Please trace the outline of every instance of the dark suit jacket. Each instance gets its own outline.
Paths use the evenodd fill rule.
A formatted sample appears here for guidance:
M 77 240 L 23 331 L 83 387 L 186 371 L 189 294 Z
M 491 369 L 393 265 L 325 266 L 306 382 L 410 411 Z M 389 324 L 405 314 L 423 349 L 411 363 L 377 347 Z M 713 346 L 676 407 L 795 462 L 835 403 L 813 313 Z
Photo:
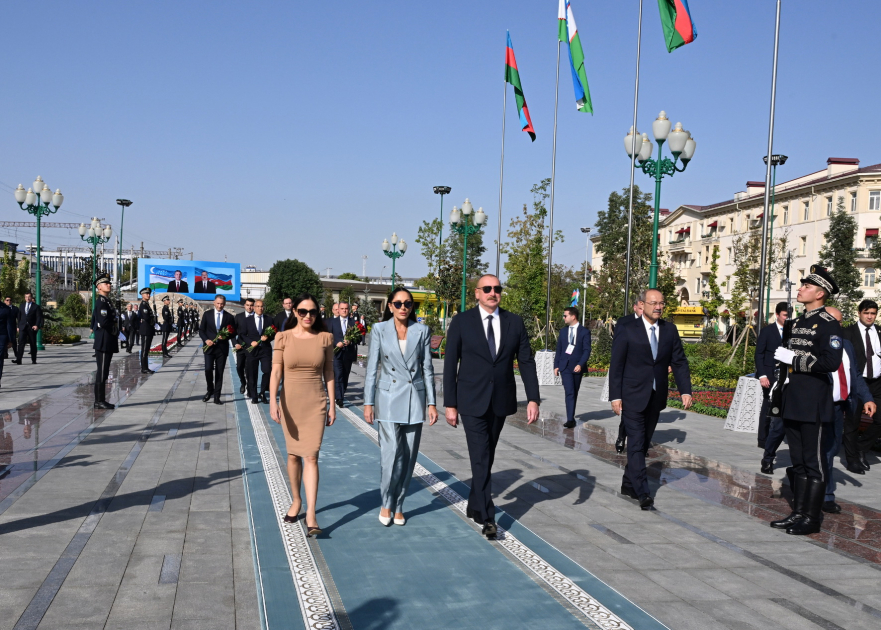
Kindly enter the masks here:
M 244 340 L 243 347 L 249 347 L 253 341 L 260 342 L 261 337 L 266 327 L 270 325 L 274 325 L 273 319 L 264 313 L 261 330 L 257 328 L 257 314 L 255 313 L 245 319 L 243 331 L 239 331 L 239 337 Z M 272 348 L 271 341 L 265 341 L 248 353 L 255 358 L 272 355 Z
M 781 345 L 782 339 L 776 321 L 771 324 L 765 326 L 760 332 L 757 341 L 755 352 L 755 373 L 757 378 L 764 376 L 773 380 L 777 362 L 774 359 L 774 354 L 777 348 Z
M 659 319 L 658 326 L 658 346 L 657 359 L 653 359 L 650 342 L 644 324 L 638 321 L 621 327 L 613 339 L 611 362 L 609 373 L 609 401 L 620 400 L 631 410 L 641 411 L 647 408 L 651 399 L 654 383 L 660 392 L 666 393 L 668 386 L 668 367 L 672 366 L 674 378 L 681 394 L 691 394 L 690 372 L 677 328 L 674 324 Z M 656 411 L 665 408 L 667 396 L 656 396 Z
M 187 282 L 183 280 L 180 281 L 180 289 L 176 288 L 176 285 L 174 280 L 168 283 L 167 292 L 175 292 L 188 293 L 189 291 Z
M 619 327 L 633 322 L 639 319 L 634 312 L 632 313 L 619 318 L 616 322 L 613 332 L 617 331 Z
M 6 345 L 14 341 L 16 334 L 16 324 L 13 320 L 14 313 L 12 308 L 0 302 L 0 352 L 6 349 Z
M 234 318 L 236 330 L 236 335 L 233 340 L 234 344 L 245 345 L 245 342 L 243 336 L 245 329 L 245 320 L 250 316 L 245 311 L 237 313 Z
M 513 362 L 517 360 L 528 401 L 540 402 L 540 394 L 534 359 L 523 321 L 519 316 L 505 310 L 499 309 L 500 327 L 499 349 L 494 362 L 491 357 L 481 315 L 481 310 L 479 306 L 455 315 L 447 331 L 446 355 L 444 361 L 444 406 L 455 407 L 461 415 L 480 416 L 491 410 L 498 417 L 513 415 L 517 409 L 516 381 L 514 377 Z
M 26 303 L 22 303 L 19 307 L 18 323 L 17 323 L 19 330 L 35 326 L 39 329 L 43 327 L 43 316 L 41 307 L 35 303 L 31 303 L 29 312 L 25 315 L 25 309 Z
M 567 326 L 560 330 L 558 336 L 554 367 L 564 371 L 571 371 L 578 365 L 585 369 L 591 353 L 591 335 L 588 329 L 578 324 L 576 329 L 575 348 L 571 354 L 566 354 L 566 350 L 569 344 L 569 327 Z
M 867 402 L 875 402 L 866 382 L 861 375 L 861 371 L 858 367 L 856 353 L 853 346 L 849 340 L 843 338 L 843 350 L 848 356 L 850 364 L 850 390 L 847 402 L 849 409 L 849 413 L 851 417 L 855 416 L 858 412 L 860 407 Z
M 283 310 L 275 316 L 273 323 L 275 325 L 279 332 L 281 332 L 285 330 L 287 320 L 289 319 L 289 315 Z
M 216 285 L 209 279 L 207 282 L 207 288 L 204 287 L 201 278 L 195 282 L 194 293 L 216 293 Z
M 333 340 L 334 346 L 344 340 L 344 336 L 340 319 L 341 318 L 337 317 L 329 320 L 325 320 L 325 324 L 327 331 L 333 335 Z M 357 357 L 357 344 L 352 344 L 334 354 L 334 360 L 345 360 L 354 361 Z M 357 325 L 356 320 L 349 316 L 347 326 L 349 328 Z
M 216 310 L 212 308 L 203 313 L 199 329 L 199 335 L 203 342 L 212 341 L 217 337 L 216 316 Z M 228 342 L 217 342 L 205 352 L 207 353 L 213 353 L 219 356 L 228 356 L 230 346 Z M 232 314 L 223 310 L 222 314 L 221 327 L 231 326 L 233 329 L 233 334 L 228 339 L 234 339 L 236 332 L 235 320 Z
M 842 329 L 842 338 L 850 341 L 853 346 L 857 366 L 860 374 L 862 374 L 866 367 L 866 359 L 864 330 L 858 321 Z M 881 327 L 877 324 L 873 324 L 875 329 L 881 339 Z M 881 348 L 873 348 L 874 352 L 880 352 Z M 875 378 L 881 377 L 881 374 L 874 374 Z

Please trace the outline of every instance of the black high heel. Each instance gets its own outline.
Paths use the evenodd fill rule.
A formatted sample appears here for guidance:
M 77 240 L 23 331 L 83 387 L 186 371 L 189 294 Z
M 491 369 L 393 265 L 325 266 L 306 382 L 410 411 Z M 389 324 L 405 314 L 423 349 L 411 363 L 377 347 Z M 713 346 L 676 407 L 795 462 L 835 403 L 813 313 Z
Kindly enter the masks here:
M 307 536 L 309 537 L 313 537 L 318 535 L 318 534 L 322 533 L 322 529 L 317 525 L 313 527 L 307 525 Z

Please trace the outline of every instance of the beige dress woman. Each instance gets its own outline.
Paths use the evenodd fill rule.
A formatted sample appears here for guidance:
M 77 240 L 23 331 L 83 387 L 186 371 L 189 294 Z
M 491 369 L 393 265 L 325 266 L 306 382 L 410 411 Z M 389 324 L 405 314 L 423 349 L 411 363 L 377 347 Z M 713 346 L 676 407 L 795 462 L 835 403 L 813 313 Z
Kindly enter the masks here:
M 283 365 L 283 384 L 281 396 L 282 423 L 288 454 L 303 457 L 316 456 L 319 452 L 327 419 L 327 401 L 324 381 L 333 380 L 333 338 L 331 334 L 322 332 L 305 338 L 297 338 L 292 330 L 280 333 L 276 338 L 273 354 L 273 364 Z

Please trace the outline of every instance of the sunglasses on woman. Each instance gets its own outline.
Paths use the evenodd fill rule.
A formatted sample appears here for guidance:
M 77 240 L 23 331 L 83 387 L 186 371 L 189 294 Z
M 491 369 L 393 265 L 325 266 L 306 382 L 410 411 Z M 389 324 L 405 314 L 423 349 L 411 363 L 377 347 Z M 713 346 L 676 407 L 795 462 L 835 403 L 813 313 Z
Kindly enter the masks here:
M 307 315 L 313 318 L 317 317 L 319 313 L 319 309 L 297 309 L 297 314 L 301 317 L 306 317 Z
M 397 309 L 405 308 L 410 309 L 413 305 L 413 301 L 409 300 L 404 301 L 393 301 L 391 304 Z
M 502 294 L 502 287 L 499 285 L 492 286 L 486 285 L 488 286 L 478 287 L 486 294 L 490 294 L 488 293 L 494 292 L 498 294 Z

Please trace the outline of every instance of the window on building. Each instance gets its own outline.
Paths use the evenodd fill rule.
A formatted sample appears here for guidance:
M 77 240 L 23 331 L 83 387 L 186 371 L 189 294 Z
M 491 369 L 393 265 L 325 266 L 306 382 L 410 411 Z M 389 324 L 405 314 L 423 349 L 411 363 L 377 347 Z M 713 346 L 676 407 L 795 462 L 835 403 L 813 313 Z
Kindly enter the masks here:
M 877 236 L 871 236 L 867 235 L 865 238 L 865 246 L 866 250 L 868 250 L 872 248 L 877 240 Z
M 727 250 L 726 264 L 731 264 L 732 256 L 732 249 L 730 246 Z
M 784 275 L 782 273 L 779 278 L 779 290 L 784 290 L 785 288 L 785 283 L 786 279 Z
M 697 278 L 695 282 L 695 291 L 696 295 L 700 296 L 701 279 Z
M 733 233 L 734 231 L 734 218 L 730 218 L 729 221 L 729 233 Z
M 809 221 L 810 219 L 810 203 L 808 202 L 804 202 L 804 206 L 803 219 L 805 221 Z
M 783 206 L 783 225 L 788 225 L 789 223 L 789 209 L 788 205 L 784 205 L 786 206 Z
M 807 237 L 803 235 L 800 239 L 800 241 L 799 254 L 803 256 L 806 255 L 806 249 L 807 249 L 806 245 Z
M 831 216 L 832 212 L 832 197 L 830 196 L 831 197 L 826 197 L 826 216 Z
M 877 211 L 881 210 L 881 191 L 871 191 L 869 194 L 869 211 Z
M 874 287 L 875 283 L 875 275 L 876 273 L 874 268 L 869 267 L 864 270 L 864 286 L 870 288 Z
M 854 214 L 857 210 L 857 196 L 856 192 L 852 192 L 850 195 L 850 211 Z

